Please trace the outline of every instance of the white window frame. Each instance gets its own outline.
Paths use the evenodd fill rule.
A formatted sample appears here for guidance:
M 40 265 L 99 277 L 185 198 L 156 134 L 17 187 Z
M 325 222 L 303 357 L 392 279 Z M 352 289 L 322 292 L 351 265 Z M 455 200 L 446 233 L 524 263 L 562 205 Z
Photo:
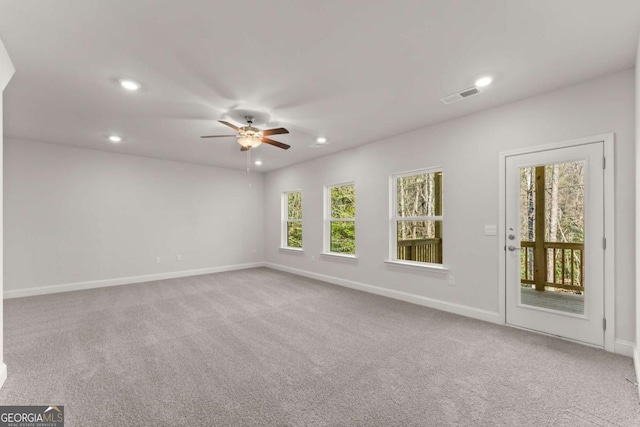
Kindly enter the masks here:
M 322 254 L 324 255 L 357 259 L 357 239 L 354 239 L 354 254 L 349 254 L 331 251 L 331 222 L 353 222 L 355 227 L 356 218 L 331 218 L 331 188 L 353 185 L 354 187 L 354 194 L 356 194 L 356 216 L 357 214 L 357 198 L 356 185 L 355 181 L 350 181 L 348 182 L 343 182 L 324 186 L 324 229 L 323 250 Z
M 281 249 L 296 251 L 303 251 L 304 245 L 304 224 L 302 227 L 303 236 L 302 243 L 302 248 L 288 246 L 288 222 L 299 222 L 303 224 L 304 214 L 304 198 L 302 190 L 297 189 L 295 190 L 286 191 L 282 193 L 281 202 Z M 290 194 L 294 194 L 296 193 L 300 193 L 302 201 L 303 214 L 301 219 L 288 219 L 288 198 Z
M 398 216 L 397 208 L 398 204 L 397 191 L 397 182 L 398 178 L 440 172 L 444 174 L 442 166 L 431 167 L 392 174 L 389 179 L 390 185 L 390 195 L 389 200 L 391 201 L 389 209 L 389 258 L 385 261 L 388 263 L 405 266 L 416 267 L 440 271 L 448 271 L 449 269 L 444 263 L 444 253 L 443 256 L 443 264 L 431 263 L 416 261 L 399 260 L 397 256 L 397 225 L 398 221 L 441 221 L 444 228 L 444 216 L 428 216 L 402 217 Z M 444 187 L 442 190 L 443 203 L 444 205 Z

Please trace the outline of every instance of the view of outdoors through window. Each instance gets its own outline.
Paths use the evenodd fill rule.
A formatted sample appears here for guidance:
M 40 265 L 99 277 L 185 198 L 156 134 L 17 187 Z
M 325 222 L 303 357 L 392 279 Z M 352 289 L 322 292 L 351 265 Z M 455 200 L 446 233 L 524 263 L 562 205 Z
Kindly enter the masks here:
M 286 193 L 287 201 L 287 210 L 286 233 L 286 247 L 302 248 L 302 193 L 299 192 Z
M 532 167 L 520 168 L 520 263 L 521 291 L 523 304 L 540 305 L 537 301 L 544 296 L 545 301 L 553 298 L 555 309 L 583 314 L 583 301 L 585 289 L 584 264 L 584 204 L 585 186 L 584 177 L 585 163 L 580 161 Z
M 355 188 L 354 184 L 330 187 L 330 209 L 329 252 L 349 254 L 355 254 Z
M 400 176 L 395 179 L 395 188 L 397 204 L 396 213 L 394 220 L 397 234 L 397 259 L 402 260 L 442 264 L 442 171 L 429 172 L 406 176 Z

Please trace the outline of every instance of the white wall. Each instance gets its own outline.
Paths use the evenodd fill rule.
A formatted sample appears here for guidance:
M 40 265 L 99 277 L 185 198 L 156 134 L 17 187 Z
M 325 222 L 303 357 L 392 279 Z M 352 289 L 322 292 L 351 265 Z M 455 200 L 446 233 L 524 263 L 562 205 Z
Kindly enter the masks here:
M 412 132 L 269 173 L 266 178 L 266 259 L 269 263 L 335 277 L 493 312 L 498 312 L 498 238 L 484 236 L 484 225 L 496 225 L 498 221 L 498 152 L 612 132 L 616 133 L 616 338 L 635 341 L 634 305 L 635 245 L 632 236 L 635 230 L 634 141 L 634 70 L 628 70 L 591 81 Z M 444 171 L 444 258 L 456 280 L 456 286 L 448 286 L 446 275 L 399 268 L 382 262 L 388 257 L 389 174 L 432 166 L 441 166 Z M 335 259 L 318 255 L 322 248 L 322 185 L 355 180 L 357 203 L 357 260 Z M 297 254 L 280 249 L 280 193 L 292 189 L 303 189 L 304 254 Z M 376 126 L 374 120 L 366 126 Z
M 3 247 L 4 235 L 2 231 L 3 215 L 3 207 L 2 162 L 3 136 L 4 136 L 3 127 L 3 92 L 9 81 L 12 77 L 15 71 L 12 63 L 2 41 L 0 39 L 0 295 L 3 291 L 3 282 L 2 278 L 3 270 Z M 3 354 L 3 304 L 0 304 L 0 387 L 7 378 L 7 368 L 4 363 Z
M 635 113 L 636 137 L 635 143 L 636 155 L 636 192 L 635 196 L 636 208 L 636 248 L 640 248 L 640 171 L 639 167 L 640 163 L 640 40 L 639 42 L 636 60 L 635 75 L 636 82 L 635 92 L 636 96 Z M 634 356 L 636 375 L 637 379 L 640 379 L 640 357 L 638 351 L 640 344 L 640 251 L 636 250 L 636 276 L 635 280 L 636 288 L 636 339 L 635 337 L 636 348 Z M 640 392 L 640 381 L 638 381 L 639 385 Z
M 5 142 L 5 295 L 20 296 L 28 289 L 153 274 L 245 264 L 263 260 L 263 174 L 218 168 L 10 139 Z M 155 262 L 157 255 L 163 259 L 159 265 Z M 177 254 L 182 256 L 181 263 L 176 260 Z M 254 186 L 249 190 L 249 178 Z

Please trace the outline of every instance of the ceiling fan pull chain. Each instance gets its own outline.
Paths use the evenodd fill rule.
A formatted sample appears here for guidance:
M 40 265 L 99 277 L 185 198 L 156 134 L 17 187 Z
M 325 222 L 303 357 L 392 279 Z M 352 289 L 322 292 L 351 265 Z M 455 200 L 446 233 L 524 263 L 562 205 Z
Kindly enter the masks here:
M 249 190 L 253 189 L 252 188 L 251 175 L 250 169 L 251 159 L 251 149 L 247 150 L 247 164 L 246 169 L 247 173 Z

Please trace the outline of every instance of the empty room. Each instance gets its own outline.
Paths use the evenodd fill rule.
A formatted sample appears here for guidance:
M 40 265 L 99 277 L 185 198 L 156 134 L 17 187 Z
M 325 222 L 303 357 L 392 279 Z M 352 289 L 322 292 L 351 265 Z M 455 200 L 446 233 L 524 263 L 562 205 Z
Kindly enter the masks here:
M 0 426 L 639 426 L 640 325 L 638 171 L 640 128 L 640 3 L 636 0 L 470 0 L 334 1 L 0 0 L 1 293 L 0 324 Z

